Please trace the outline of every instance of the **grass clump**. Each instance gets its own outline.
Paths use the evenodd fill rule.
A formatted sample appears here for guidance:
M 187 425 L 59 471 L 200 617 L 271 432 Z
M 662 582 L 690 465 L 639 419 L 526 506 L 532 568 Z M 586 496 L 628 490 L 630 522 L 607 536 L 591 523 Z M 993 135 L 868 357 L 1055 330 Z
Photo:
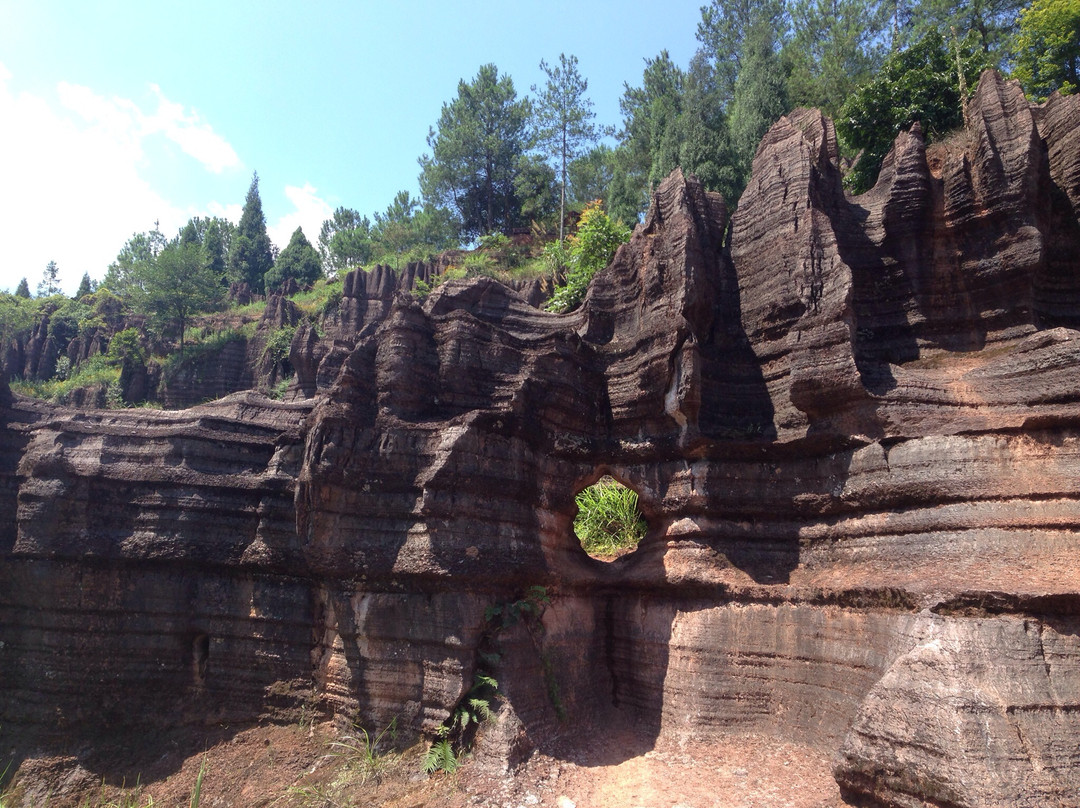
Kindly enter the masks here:
M 310 319 L 314 321 L 324 313 L 338 304 L 342 300 L 344 283 L 343 279 L 335 280 L 319 279 L 311 289 L 297 293 L 290 300 Z
M 387 768 L 395 762 L 398 756 L 391 751 L 396 740 L 396 717 L 382 730 L 376 734 L 372 734 L 362 727 L 355 725 L 355 731 L 329 743 L 331 757 L 337 758 L 341 761 L 343 770 L 340 777 L 363 785 L 370 781 L 378 782 Z
M 248 340 L 253 336 L 257 328 L 257 322 L 252 322 L 235 329 L 229 329 L 214 333 L 201 333 L 198 340 L 187 345 L 183 353 L 171 353 L 162 361 L 162 374 L 165 379 L 171 380 L 182 370 L 195 364 L 202 358 L 219 351 L 231 342 Z
M 578 513 L 574 521 L 574 531 L 586 552 L 593 557 L 606 557 L 617 556 L 635 548 L 647 532 L 647 525 L 638 508 L 638 494 L 607 475 L 595 484 L 581 491 L 576 498 Z
M 45 381 L 29 380 L 14 380 L 10 382 L 11 389 L 18 394 L 59 403 L 65 402 L 76 389 L 103 386 L 107 389 L 119 386 L 120 367 L 107 357 L 99 355 L 90 358 L 71 371 L 69 362 L 61 371 L 60 376 Z

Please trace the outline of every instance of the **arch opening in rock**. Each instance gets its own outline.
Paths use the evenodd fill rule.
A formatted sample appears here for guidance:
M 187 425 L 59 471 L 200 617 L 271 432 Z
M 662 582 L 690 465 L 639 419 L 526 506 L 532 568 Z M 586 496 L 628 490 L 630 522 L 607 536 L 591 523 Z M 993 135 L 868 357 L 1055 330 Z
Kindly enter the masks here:
M 578 510 L 573 523 L 574 532 L 581 546 L 590 557 L 603 561 L 611 561 L 634 552 L 647 533 L 648 525 L 639 507 L 638 492 L 609 475 L 604 475 L 593 484 L 583 489 L 574 497 Z

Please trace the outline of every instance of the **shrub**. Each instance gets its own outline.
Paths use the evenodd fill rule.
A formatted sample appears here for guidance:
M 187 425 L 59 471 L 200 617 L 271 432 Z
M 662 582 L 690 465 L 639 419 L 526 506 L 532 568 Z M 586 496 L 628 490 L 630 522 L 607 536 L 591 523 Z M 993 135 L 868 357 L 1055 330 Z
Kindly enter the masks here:
M 601 201 L 597 200 L 587 205 L 580 218 L 578 232 L 567 239 L 568 247 L 546 249 L 545 254 L 550 256 L 552 262 L 563 262 L 566 270 L 566 282 L 558 287 L 546 307 L 549 311 L 566 312 L 576 308 L 583 299 L 594 274 L 610 262 L 619 246 L 629 240 L 632 230 L 619 222 L 614 221 L 603 211 Z
M 269 332 L 263 352 L 263 356 L 268 358 L 275 364 L 288 360 L 292 341 L 297 330 L 297 326 L 284 326 Z

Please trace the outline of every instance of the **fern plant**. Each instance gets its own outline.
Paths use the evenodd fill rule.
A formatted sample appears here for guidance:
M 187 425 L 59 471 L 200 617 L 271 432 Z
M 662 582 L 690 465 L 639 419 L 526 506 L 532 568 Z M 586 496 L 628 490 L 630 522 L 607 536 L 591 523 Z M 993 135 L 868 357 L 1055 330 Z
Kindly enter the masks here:
M 425 773 L 431 775 L 437 771 L 441 771 L 451 774 L 459 768 L 460 762 L 449 740 L 444 738 L 432 744 L 422 761 L 422 768 Z

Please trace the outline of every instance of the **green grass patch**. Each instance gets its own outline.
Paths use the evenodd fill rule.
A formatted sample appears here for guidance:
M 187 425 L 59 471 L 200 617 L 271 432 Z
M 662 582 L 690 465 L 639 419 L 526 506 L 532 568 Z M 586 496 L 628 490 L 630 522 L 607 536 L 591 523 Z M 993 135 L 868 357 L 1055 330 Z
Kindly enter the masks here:
M 580 492 L 576 498 L 578 513 L 574 521 L 574 531 L 586 552 L 593 557 L 607 558 L 623 554 L 635 548 L 647 532 L 647 525 L 638 508 L 638 494 L 610 477 L 606 476 L 596 483 Z
M 251 318 L 258 319 L 263 315 L 266 307 L 266 300 L 260 300 L 242 306 L 238 306 L 232 309 L 232 313 L 241 317 L 246 320 Z
M 208 355 L 220 351 L 230 342 L 247 340 L 254 336 L 257 329 L 257 322 L 253 321 L 235 329 L 230 329 L 214 333 L 201 335 L 198 340 L 185 345 L 183 354 L 176 352 L 162 358 L 155 358 L 161 363 L 163 379 L 170 380 L 178 373 L 185 368 L 195 364 Z
M 119 365 L 112 362 L 105 356 L 98 355 L 91 358 L 76 367 L 66 379 L 55 378 L 45 381 L 26 380 L 13 380 L 10 384 L 11 389 L 18 394 L 59 403 L 65 402 L 75 389 L 104 385 L 107 389 L 111 385 L 118 385 L 121 371 Z
M 331 281 L 326 279 L 319 279 L 311 289 L 298 293 L 291 298 L 293 302 L 310 319 L 314 320 L 331 307 L 336 305 L 342 299 L 344 279 Z

